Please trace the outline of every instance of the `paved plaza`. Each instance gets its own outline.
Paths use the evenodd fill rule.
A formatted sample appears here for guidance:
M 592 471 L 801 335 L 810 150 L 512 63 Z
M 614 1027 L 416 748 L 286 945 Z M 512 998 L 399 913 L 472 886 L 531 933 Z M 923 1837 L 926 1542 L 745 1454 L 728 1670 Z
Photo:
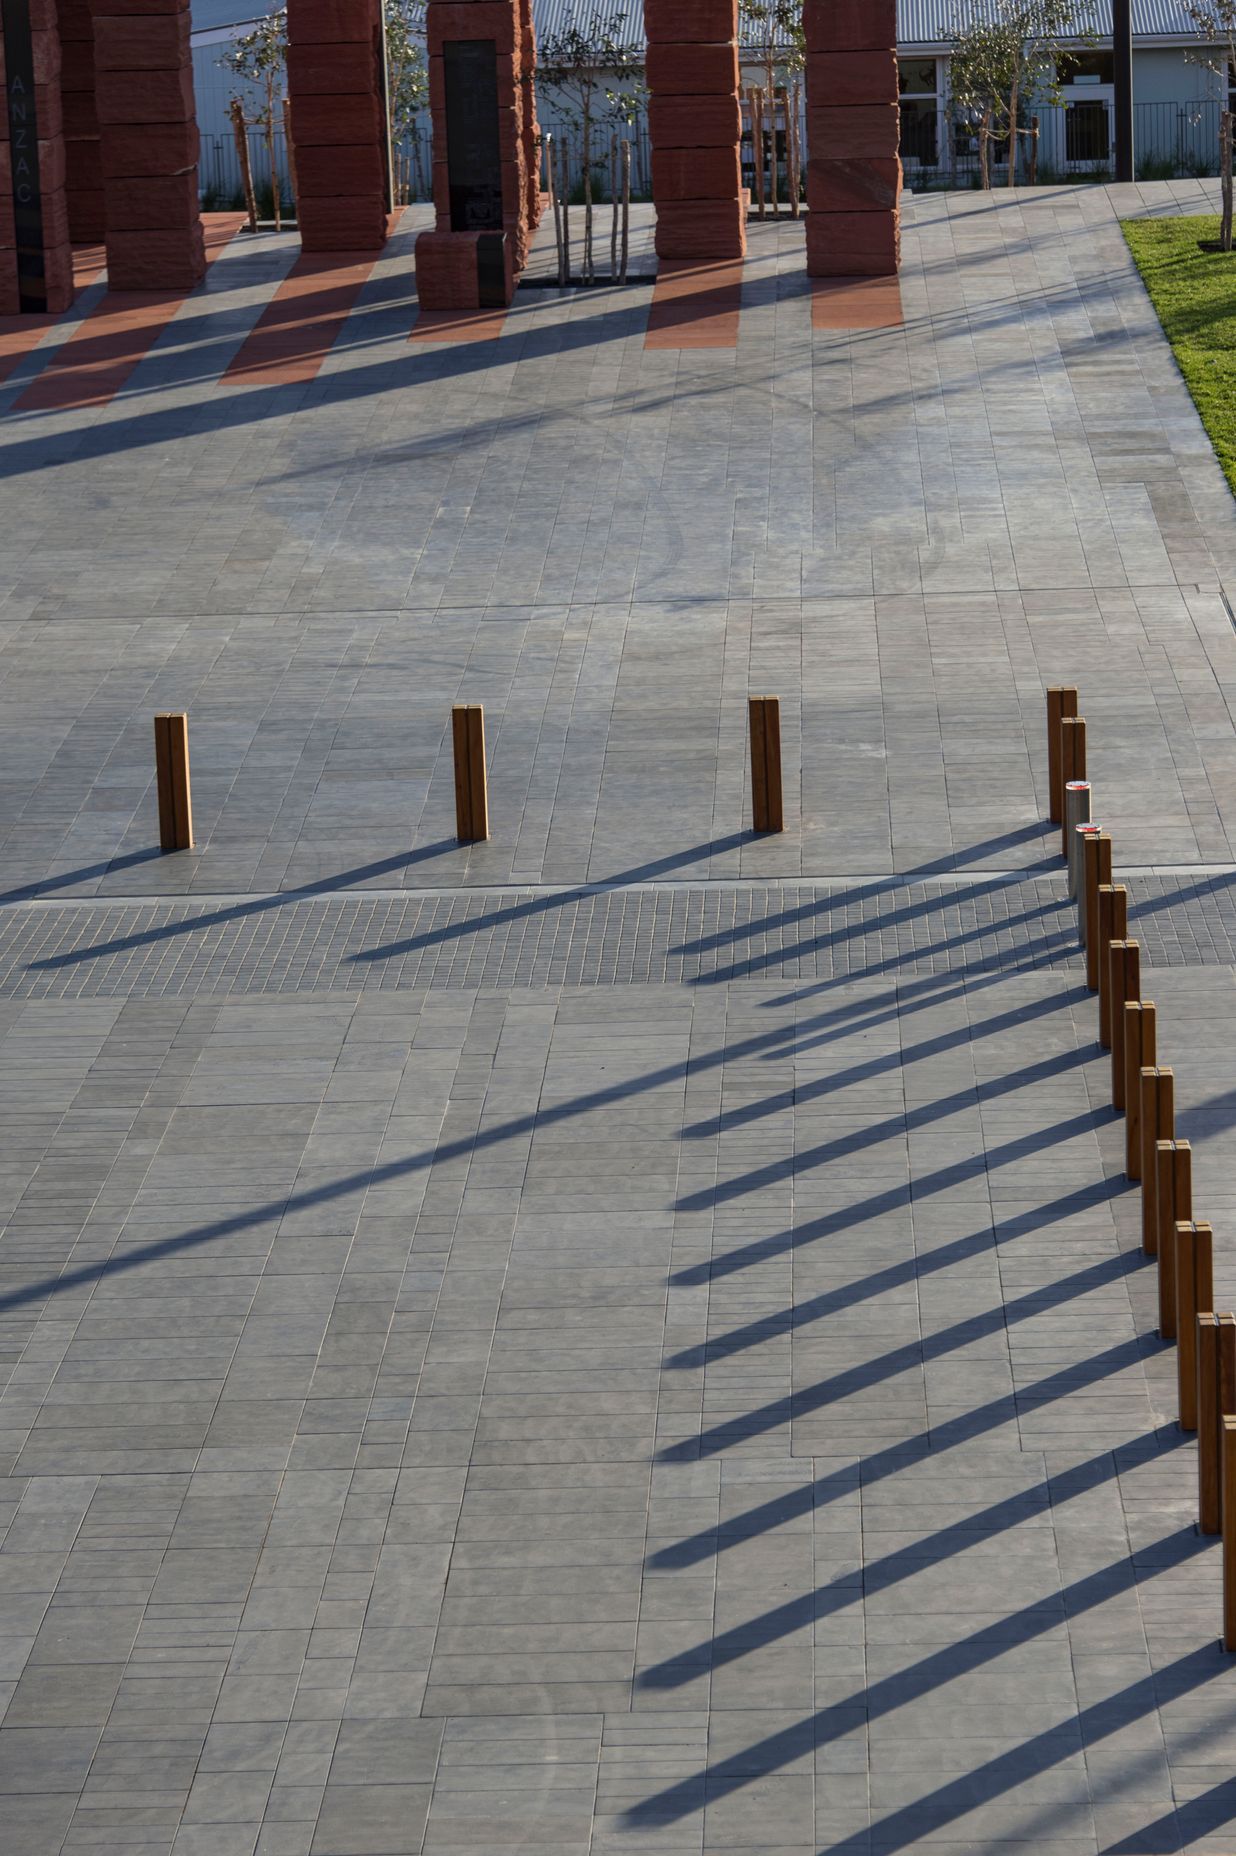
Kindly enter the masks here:
M 1196 1215 L 1215 1224 L 1217 1307 L 1236 1306 L 1236 509 L 1123 244 L 1119 215 L 1212 210 L 1217 182 L 920 196 L 907 202 L 902 325 L 849 331 L 816 321 L 796 224 L 756 225 L 733 342 L 646 348 L 653 279 L 571 295 L 529 288 L 487 339 L 417 339 L 410 208 L 311 379 L 244 379 L 232 366 L 297 257 L 296 237 L 222 240 L 206 277 L 117 390 L 71 405 L 43 388 L 75 324 L 51 330 L 0 384 L 0 1705 L 0 1849 L 23 1856 L 843 1856 L 1228 1852 L 1236 1848 L 1236 1660 L 1220 1652 L 1220 1547 L 1196 1531 L 1196 1447 L 1176 1427 L 1176 1352 L 1158 1340 L 1156 1292 L 1047 809 L 1043 686 L 1080 686 L 1098 814 L 1110 832 L 1194 1163 Z M 151 715 L 189 711 L 197 849 L 159 857 Z M 456 845 L 449 711 L 458 700 L 486 706 L 492 839 Z M 746 699 L 781 696 L 788 830 L 750 832 Z M 78 300 L 86 344 L 103 283 Z

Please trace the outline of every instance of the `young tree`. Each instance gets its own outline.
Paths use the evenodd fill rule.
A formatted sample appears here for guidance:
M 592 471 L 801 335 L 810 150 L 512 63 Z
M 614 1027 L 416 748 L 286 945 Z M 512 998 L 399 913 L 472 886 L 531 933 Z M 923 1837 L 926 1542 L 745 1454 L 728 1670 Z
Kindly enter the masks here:
M 1008 185 L 1016 185 L 1019 117 L 1023 102 L 1060 103 L 1061 66 L 1071 51 L 1097 44 L 1094 0 L 997 0 L 982 20 L 972 15 L 953 35 L 950 79 L 954 104 L 978 124 L 983 185 L 989 188 L 991 142 L 1009 138 Z
M 805 37 L 802 0 L 739 0 L 739 35 L 741 44 L 756 51 L 764 68 L 765 92 L 771 113 L 773 215 L 778 209 L 778 152 L 776 144 L 776 94 L 779 86 L 784 90 L 786 101 L 786 144 L 787 172 L 792 212 L 797 216 L 798 200 L 797 117 L 798 79 L 805 66 Z M 757 164 L 761 161 L 763 150 L 759 148 L 752 149 Z
M 1218 77 L 1221 91 L 1220 136 L 1220 172 L 1222 184 L 1222 212 L 1220 245 L 1223 252 L 1231 252 L 1233 245 L 1233 193 L 1232 160 L 1233 127 L 1230 95 L 1236 80 L 1236 0 L 1186 0 L 1187 10 L 1207 44 L 1205 52 L 1188 54 L 1192 61 L 1202 65 Z
M 282 95 L 287 49 L 287 19 L 286 8 L 272 13 L 258 23 L 254 30 L 238 39 L 220 61 L 221 65 L 257 88 L 262 99 L 257 114 L 246 123 L 243 115 L 243 99 L 233 98 L 233 119 L 238 121 L 238 134 L 243 134 L 245 125 L 262 128 L 266 145 L 272 190 L 275 225 L 278 231 L 281 221 L 280 183 L 275 158 L 275 134 L 276 110 L 282 120 Z M 242 114 L 237 118 L 237 103 Z
M 585 224 L 581 275 L 585 283 L 593 279 L 593 177 L 596 132 L 607 124 L 613 128 L 633 122 L 644 92 L 639 55 L 626 39 L 626 11 L 608 13 L 595 3 L 581 15 L 571 9 L 562 30 L 544 37 L 538 47 L 537 89 L 556 93 L 560 117 L 580 135 L 583 176 Z
M 384 0 L 389 125 L 392 144 L 395 149 L 412 133 L 418 115 L 428 102 L 428 73 L 423 44 L 423 0 Z M 272 12 L 250 32 L 237 40 L 219 63 L 257 88 L 262 100 L 249 125 L 263 129 L 270 163 L 276 224 L 280 216 L 280 183 L 274 157 L 275 124 L 282 120 L 282 94 L 286 79 L 287 47 L 287 8 Z

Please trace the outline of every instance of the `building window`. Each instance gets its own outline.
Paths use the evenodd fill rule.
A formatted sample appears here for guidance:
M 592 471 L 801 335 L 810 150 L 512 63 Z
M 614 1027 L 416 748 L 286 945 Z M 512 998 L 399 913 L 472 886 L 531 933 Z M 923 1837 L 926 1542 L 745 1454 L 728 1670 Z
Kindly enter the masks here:
M 1061 59 L 1059 66 L 1059 79 L 1062 85 L 1069 86 L 1104 85 L 1109 87 L 1115 83 L 1115 70 L 1114 53 L 1099 50 L 1078 52 Z
M 933 58 L 908 58 L 899 60 L 901 143 L 902 159 L 922 167 L 935 167 L 939 161 L 940 114 L 938 61 Z

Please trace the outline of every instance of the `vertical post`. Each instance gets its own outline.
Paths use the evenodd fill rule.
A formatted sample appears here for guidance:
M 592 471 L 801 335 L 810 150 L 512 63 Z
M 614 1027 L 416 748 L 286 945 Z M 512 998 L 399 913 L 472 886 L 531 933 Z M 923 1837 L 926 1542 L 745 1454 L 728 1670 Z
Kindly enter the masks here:
M 1193 1432 L 1197 1427 L 1197 1355 L 1198 1315 L 1211 1309 L 1213 1299 L 1212 1228 L 1208 1223 L 1178 1221 L 1176 1226 L 1177 1363 L 1178 1377 L 1179 1423 L 1182 1431 Z
M 755 831 L 776 833 L 784 830 L 779 709 L 779 698 L 766 696 L 749 698 L 749 712 L 753 813 L 753 823 Z
M 156 772 L 161 850 L 167 852 L 193 848 L 193 842 L 187 713 L 161 713 L 154 717 Z
M 1076 892 L 1078 932 L 1079 945 L 1084 951 L 1088 944 L 1087 911 L 1088 897 L 1088 876 L 1087 847 L 1092 839 L 1097 841 L 1101 828 L 1095 821 L 1089 820 L 1077 827 L 1075 852 L 1077 863 L 1077 881 Z
M 1100 831 L 1086 841 L 1083 852 L 1085 863 L 1085 942 L 1087 966 L 1087 986 L 1092 993 L 1099 990 L 1098 946 L 1099 942 L 1099 889 L 1111 886 L 1112 870 L 1112 843 L 1109 835 Z
M 1129 1001 L 1138 999 L 1140 992 L 1140 947 L 1136 941 L 1126 940 L 1111 943 L 1110 956 L 1112 967 L 1111 992 L 1111 1091 L 1113 1108 L 1119 1112 L 1125 1109 L 1125 1039 L 1126 1023 L 1125 1006 Z
M 461 843 L 485 841 L 489 835 L 483 708 L 479 705 L 456 705 L 452 712 L 457 825 L 457 836 Z
M 1112 941 L 1124 940 L 1127 928 L 1127 891 L 1123 885 L 1101 886 L 1098 892 L 1098 916 L 1099 924 L 1097 958 L 1099 989 L 1099 1037 L 1102 1048 L 1110 1050 L 1112 1041 L 1111 1014 L 1110 966 L 1109 949 Z
M 1080 884 L 1080 846 L 1079 831 L 1089 823 L 1091 811 L 1091 787 L 1088 781 L 1076 780 L 1068 783 L 1065 790 L 1065 820 L 1066 850 L 1070 897 L 1077 900 Z
M 1086 726 L 1083 718 L 1074 715 L 1063 717 L 1061 724 L 1061 769 L 1065 790 L 1071 782 L 1081 782 L 1086 780 Z M 1064 808 L 1062 801 L 1061 856 L 1068 858 L 1067 828 L 1063 818 Z
M 1174 1140 L 1174 1074 L 1169 1068 L 1144 1066 L 1140 1073 L 1140 1091 L 1143 1253 L 1147 1255 L 1162 1254 L 1163 1243 L 1171 1244 L 1171 1231 L 1164 1233 L 1160 1217 L 1159 1194 L 1160 1186 L 1158 1145 Z M 1191 1216 L 1177 1211 L 1173 1217 Z
M 1220 1480 L 1219 1437 L 1221 1418 L 1219 1406 L 1219 1319 L 1213 1312 L 1203 1311 L 1197 1317 L 1197 1422 L 1198 1434 L 1199 1532 L 1205 1535 L 1215 1535 L 1220 1529 Z
M 1046 692 L 1048 781 L 1049 785 L 1049 818 L 1052 823 L 1061 823 L 1063 819 L 1063 790 L 1064 782 L 1061 757 L 1061 723 L 1064 717 L 1077 715 L 1078 690 L 1069 686 L 1052 686 Z
M 1226 1651 L 1236 1651 L 1236 1417 L 1224 1416 L 1222 1429 L 1223 1625 L 1223 1644 Z
M 1154 1067 L 1156 1062 L 1156 1008 L 1152 1002 L 1125 1001 L 1125 1022 L 1124 1105 L 1126 1117 L 1126 1177 L 1133 1182 L 1141 1179 L 1142 1167 L 1140 1071 L 1144 1067 Z
M 1175 1228 L 1178 1221 L 1189 1222 L 1192 1218 L 1191 1146 L 1188 1142 L 1168 1139 L 1156 1143 L 1156 1244 L 1158 1258 L 1159 1334 L 1164 1341 L 1175 1340 L 1177 1331 L 1175 1243 Z
M 1112 13 L 1114 65 L 1114 110 L 1115 178 L 1118 183 L 1132 183 L 1135 179 L 1135 155 L 1132 0 L 1113 0 Z

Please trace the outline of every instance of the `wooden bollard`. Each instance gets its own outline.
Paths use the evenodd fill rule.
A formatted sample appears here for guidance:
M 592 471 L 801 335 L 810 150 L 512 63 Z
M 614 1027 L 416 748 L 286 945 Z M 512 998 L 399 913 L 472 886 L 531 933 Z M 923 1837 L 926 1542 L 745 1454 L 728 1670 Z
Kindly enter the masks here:
M 1123 885 L 1106 885 L 1098 889 L 1098 944 L 1097 951 L 1099 1006 L 1099 1038 L 1102 1048 L 1110 1050 L 1112 1040 L 1109 948 L 1113 941 L 1124 941 L 1127 931 L 1127 891 Z
M 1212 1310 L 1213 1294 L 1213 1231 L 1208 1223 L 1177 1221 L 1175 1232 L 1179 1425 L 1184 1432 L 1197 1430 L 1197 1357 L 1198 1315 Z
M 1159 1252 L 1162 1233 L 1159 1210 L 1158 1143 L 1174 1140 L 1174 1074 L 1170 1068 L 1146 1066 L 1138 1073 L 1140 1098 L 1142 1246 L 1145 1255 L 1154 1255 Z
M 1084 922 L 1084 937 L 1087 965 L 1087 987 L 1092 992 L 1099 991 L 1098 942 L 1099 907 L 1098 892 L 1101 887 L 1111 886 L 1112 866 L 1112 842 L 1109 835 L 1100 831 L 1086 838 L 1083 846 Z
M 456 705 L 452 712 L 457 827 L 457 837 L 461 843 L 485 841 L 489 836 L 489 829 L 483 707 L 479 705 Z
M 1224 1417 L 1222 1427 L 1222 1471 L 1223 1643 L 1226 1651 L 1236 1651 L 1236 1417 Z
M 754 830 L 761 832 L 777 833 L 784 830 L 779 699 L 771 696 L 749 697 L 749 722 Z
M 1197 1365 L 1198 1377 L 1197 1425 L 1198 1429 L 1199 1531 L 1207 1536 L 1220 1533 L 1222 1521 L 1222 1437 L 1224 1417 L 1236 1417 L 1236 1314 L 1204 1312 L 1198 1315 Z
M 1063 717 L 1060 725 L 1062 786 L 1061 805 L 1061 855 L 1068 858 L 1067 824 L 1065 820 L 1064 790 L 1070 783 L 1086 781 L 1086 725 L 1083 718 L 1074 715 Z
M 1192 1202 L 1191 1145 L 1186 1141 L 1164 1140 L 1156 1144 L 1155 1194 L 1157 1211 L 1155 1240 L 1158 1262 L 1159 1335 L 1165 1341 L 1175 1340 L 1177 1331 L 1175 1255 L 1175 1230 L 1177 1221 L 1192 1222 Z
M 193 838 L 187 713 L 157 713 L 154 721 L 156 771 L 161 851 L 168 852 L 193 848 Z
M 1063 780 L 1061 756 L 1061 722 L 1065 716 L 1076 716 L 1078 705 L 1078 690 L 1071 686 L 1052 686 L 1046 690 L 1048 780 L 1049 784 L 1049 818 L 1052 823 L 1061 823 L 1063 818 Z
M 1140 992 L 1140 947 L 1136 941 L 1123 940 L 1110 943 L 1111 979 L 1110 1017 L 1111 1021 L 1111 1084 L 1112 1106 L 1118 1113 L 1125 1108 L 1125 1006 L 1128 1001 L 1138 999 Z
M 1132 1181 L 1140 1180 L 1142 1166 L 1141 1143 L 1141 1103 L 1140 1072 L 1143 1067 L 1154 1067 L 1156 1063 L 1156 1010 L 1152 1001 L 1127 1000 L 1124 1009 L 1124 1108 L 1126 1119 L 1126 1177 Z

